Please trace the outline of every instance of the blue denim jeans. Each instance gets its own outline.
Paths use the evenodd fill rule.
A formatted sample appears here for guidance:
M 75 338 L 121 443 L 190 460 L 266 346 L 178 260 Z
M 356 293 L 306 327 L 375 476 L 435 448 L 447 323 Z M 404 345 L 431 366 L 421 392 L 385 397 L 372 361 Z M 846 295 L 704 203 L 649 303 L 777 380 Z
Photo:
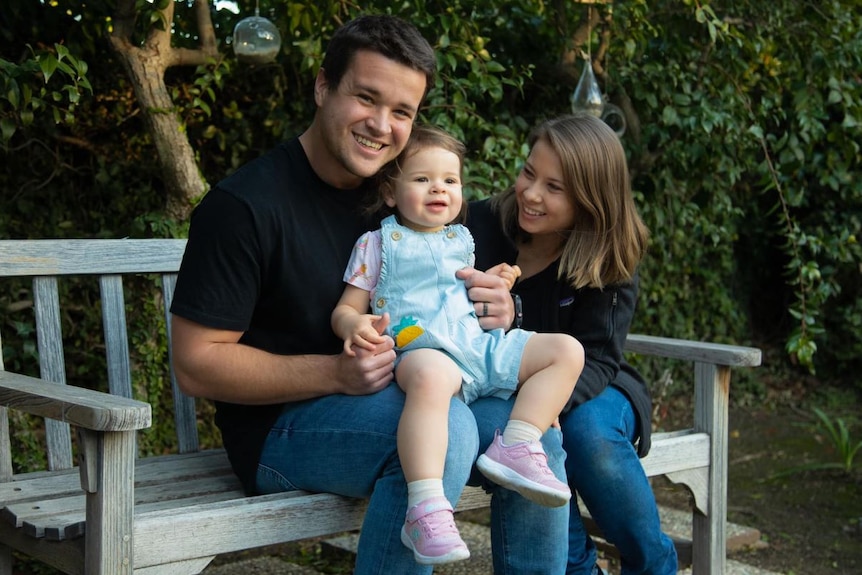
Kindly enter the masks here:
M 400 542 L 400 532 L 406 514 L 407 490 L 397 453 L 396 432 L 404 401 L 404 393 L 394 384 L 376 394 L 364 396 L 334 395 L 288 405 L 272 429 L 264 446 L 257 475 L 257 488 L 262 494 L 299 489 L 370 499 L 361 531 L 354 575 L 432 574 L 432 567 L 416 563 L 411 552 Z M 510 491 L 488 485 L 492 490 L 492 541 L 496 574 L 538 574 L 559 575 L 565 571 L 569 506 L 552 509 L 539 506 Z M 444 491 L 451 502 L 456 503 L 469 477 L 475 485 L 483 479 L 473 468 L 476 457 L 490 445 L 496 429 L 504 428 L 514 401 L 491 398 L 481 399 L 468 406 L 453 397 L 449 414 L 449 442 L 444 475 Z M 555 429 L 545 434 L 543 440 L 551 468 L 562 478 L 565 456 L 561 446 L 561 434 Z
M 677 556 L 672 541 L 662 532 L 654 495 L 633 445 L 637 428 L 636 416 L 627 397 L 616 388 L 608 387 L 603 393 L 571 411 L 561 418 L 563 444 L 567 454 L 566 467 L 570 488 L 578 493 L 607 540 L 619 549 L 621 560 L 621 575 L 647 574 L 654 575 L 675 575 L 677 571 Z M 569 531 L 569 555 L 566 575 L 590 575 L 596 562 L 596 548 L 585 527 L 574 503 L 571 508 Z

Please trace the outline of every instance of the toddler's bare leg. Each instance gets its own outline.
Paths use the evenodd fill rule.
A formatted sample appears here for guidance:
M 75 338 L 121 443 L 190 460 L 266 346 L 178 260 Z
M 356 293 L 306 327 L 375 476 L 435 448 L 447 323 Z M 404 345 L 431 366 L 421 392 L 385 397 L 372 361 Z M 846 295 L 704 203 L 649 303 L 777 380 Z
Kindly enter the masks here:
M 551 426 L 567 402 L 584 366 L 584 351 L 582 345 L 574 338 L 565 334 L 536 334 L 529 339 L 525 347 L 519 373 L 520 386 L 510 419 L 524 421 L 535 426 L 544 432 Z
M 423 479 L 443 477 L 448 433 L 448 415 L 451 398 L 459 391 L 462 379 L 461 371 L 451 358 L 437 350 L 419 349 L 408 353 L 400 362 L 395 374 L 396 381 L 406 394 L 405 405 L 399 422 L 398 435 L 398 452 L 407 482 Z

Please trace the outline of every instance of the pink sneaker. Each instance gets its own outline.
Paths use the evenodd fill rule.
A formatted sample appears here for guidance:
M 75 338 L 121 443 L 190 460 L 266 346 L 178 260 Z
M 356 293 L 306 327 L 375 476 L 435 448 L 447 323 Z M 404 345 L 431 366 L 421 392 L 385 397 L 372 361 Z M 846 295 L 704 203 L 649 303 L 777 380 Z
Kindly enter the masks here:
M 431 565 L 452 562 L 467 559 L 470 555 L 467 546 L 461 538 L 454 521 L 453 508 L 445 497 L 432 497 L 421 502 L 408 510 L 404 526 L 401 531 L 401 539 L 403 544 L 413 551 L 416 561 L 421 564 Z
M 501 434 L 498 430 L 492 443 L 485 453 L 478 458 L 476 466 L 487 478 L 504 487 L 516 491 L 529 500 L 548 507 L 557 507 L 565 505 L 571 498 L 571 490 L 567 485 L 557 479 L 547 464 L 547 458 L 540 441 L 516 443 L 510 446 L 503 445 Z

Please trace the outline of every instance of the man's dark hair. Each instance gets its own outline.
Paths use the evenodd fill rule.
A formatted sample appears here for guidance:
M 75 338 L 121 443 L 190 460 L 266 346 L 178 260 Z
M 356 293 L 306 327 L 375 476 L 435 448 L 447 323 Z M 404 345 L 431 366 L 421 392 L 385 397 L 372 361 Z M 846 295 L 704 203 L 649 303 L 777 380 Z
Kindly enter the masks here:
M 395 16 L 387 15 L 364 15 L 348 22 L 336 31 L 329 43 L 322 65 L 326 78 L 333 90 L 338 87 L 356 52 L 363 50 L 380 54 L 387 58 L 424 73 L 426 77 L 426 94 L 434 84 L 436 72 L 436 59 L 434 51 L 428 42 L 412 24 Z

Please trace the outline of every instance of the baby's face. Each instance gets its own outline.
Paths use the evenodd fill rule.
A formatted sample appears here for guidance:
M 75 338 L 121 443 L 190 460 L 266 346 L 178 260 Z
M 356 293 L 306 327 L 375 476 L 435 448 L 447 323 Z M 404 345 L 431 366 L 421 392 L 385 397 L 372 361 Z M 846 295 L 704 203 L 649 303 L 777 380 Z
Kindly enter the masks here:
M 402 171 L 395 185 L 394 197 L 386 202 L 392 207 L 397 207 L 403 225 L 415 230 L 427 232 L 438 231 L 458 217 L 463 203 L 460 159 L 456 154 L 442 148 L 431 147 L 420 150 L 406 159 L 402 166 Z

